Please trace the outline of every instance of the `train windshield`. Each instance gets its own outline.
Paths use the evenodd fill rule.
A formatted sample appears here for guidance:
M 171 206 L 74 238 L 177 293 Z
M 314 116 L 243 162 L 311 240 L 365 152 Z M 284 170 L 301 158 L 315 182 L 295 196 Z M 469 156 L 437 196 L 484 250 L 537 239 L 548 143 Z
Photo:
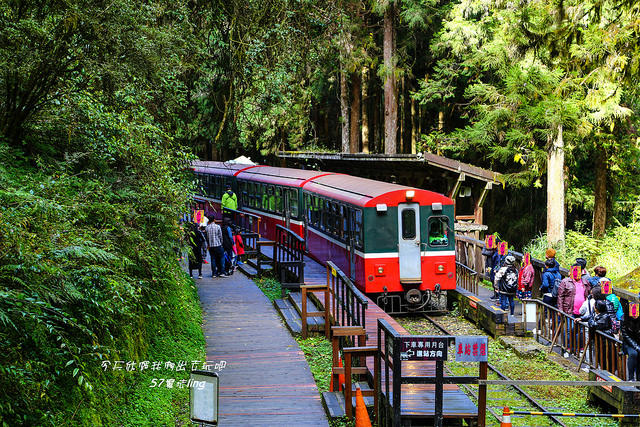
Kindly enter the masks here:
M 448 246 L 449 244 L 448 232 L 449 228 L 449 221 L 448 217 L 444 216 L 435 216 L 429 218 L 428 226 L 429 232 L 429 245 L 433 247 L 444 246 Z

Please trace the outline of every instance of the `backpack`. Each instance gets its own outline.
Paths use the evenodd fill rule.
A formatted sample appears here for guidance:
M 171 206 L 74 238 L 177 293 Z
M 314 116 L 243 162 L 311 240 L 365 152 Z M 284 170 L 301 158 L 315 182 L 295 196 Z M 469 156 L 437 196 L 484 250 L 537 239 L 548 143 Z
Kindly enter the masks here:
M 521 268 L 518 274 L 518 290 L 524 291 L 524 285 L 522 282 L 522 278 L 524 270 L 524 268 Z
M 515 294 L 518 288 L 518 273 L 517 269 L 513 267 L 509 267 L 501 279 L 501 283 L 500 290 L 505 293 L 510 294 Z
M 554 280 L 552 287 L 551 292 L 553 298 L 557 298 L 558 296 L 558 292 L 560 284 L 562 280 L 561 276 L 560 278 L 555 277 Z

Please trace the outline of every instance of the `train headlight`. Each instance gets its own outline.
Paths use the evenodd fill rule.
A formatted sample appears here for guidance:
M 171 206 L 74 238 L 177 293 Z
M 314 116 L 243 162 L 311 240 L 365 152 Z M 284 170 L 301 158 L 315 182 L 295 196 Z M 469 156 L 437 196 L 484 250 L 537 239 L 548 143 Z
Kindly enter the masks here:
M 444 274 L 446 269 L 445 263 L 436 263 L 435 267 L 436 271 L 436 274 Z
M 384 272 L 384 268 L 382 267 L 378 267 L 378 271 L 377 269 L 378 274 L 383 274 Z
M 405 194 L 406 200 L 412 200 L 415 196 L 415 191 L 413 190 L 407 190 Z
M 376 276 L 380 277 L 385 276 L 386 272 L 385 271 L 385 265 L 383 264 L 376 264 L 378 265 L 374 265 L 374 271 Z

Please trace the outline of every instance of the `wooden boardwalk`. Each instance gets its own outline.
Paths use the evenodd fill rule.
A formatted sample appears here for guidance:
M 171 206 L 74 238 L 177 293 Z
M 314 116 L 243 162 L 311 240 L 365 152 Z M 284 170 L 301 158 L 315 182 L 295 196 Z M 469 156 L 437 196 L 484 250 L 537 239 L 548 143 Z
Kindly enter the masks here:
M 281 427 L 290 425 L 311 426 L 328 426 L 321 398 L 303 353 L 284 325 L 270 302 L 249 278 L 239 273 L 227 278 L 212 278 L 208 266 L 204 268 L 207 277 L 195 280 L 203 312 L 203 328 L 206 341 L 206 360 L 211 363 L 227 362 L 225 368 L 220 371 L 219 426 L 245 426 L 252 425 Z
M 401 406 L 401 412 L 403 419 L 418 419 L 433 418 L 435 414 L 435 385 L 404 384 L 401 388 L 402 399 Z M 463 391 L 456 385 L 444 385 L 443 402 L 443 416 L 447 419 L 469 419 L 477 417 L 477 407 Z M 367 332 L 367 346 L 377 346 L 378 334 L 378 319 L 385 319 L 400 335 L 410 335 L 408 331 L 394 319 L 367 297 L 368 303 L 365 318 L 365 328 Z M 402 370 L 404 376 L 435 376 L 435 362 L 429 361 L 403 361 Z M 326 284 L 326 267 L 305 256 L 305 284 Z M 366 363 L 371 376 L 374 370 L 373 357 L 368 357 Z M 323 303 L 324 294 L 319 293 L 315 296 Z

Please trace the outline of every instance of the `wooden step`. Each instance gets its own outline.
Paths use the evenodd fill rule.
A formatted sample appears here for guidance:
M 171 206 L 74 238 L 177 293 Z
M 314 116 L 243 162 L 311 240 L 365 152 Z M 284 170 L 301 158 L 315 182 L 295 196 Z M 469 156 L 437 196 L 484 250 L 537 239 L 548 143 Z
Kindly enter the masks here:
M 302 327 L 301 319 L 299 314 L 296 310 L 292 303 L 287 299 L 274 299 L 274 305 L 276 309 L 280 314 L 285 323 L 286 326 L 292 335 L 301 335 Z
M 257 276 L 257 271 L 255 267 L 251 265 L 247 262 L 243 262 L 243 264 L 238 265 L 238 270 L 242 271 L 244 274 L 251 278 L 253 278 Z
M 344 392 L 332 392 L 328 391 L 322 393 L 324 405 L 330 418 L 339 418 L 346 415 Z M 366 407 L 373 407 L 374 403 L 374 397 L 363 397 Z M 355 414 L 356 400 L 355 394 L 356 386 L 357 385 L 353 384 L 353 397 L 352 399 L 354 411 Z M 371 388 L 365 383 L 357 383 L 361 386 L 361 390 L 367 390 Z
M 325 322 L 323 317 L 307 317 L 308 331 L 320 332 L 324 332 L 324 326 Z M 302 292 L 290 292 L 288 298 L 297 311 L 299 317 L 301 317 L 302 309 Z M 307 300 L 307 312 L 314 312 L 321 311 L 316 305 L 312 299 L 308 295 Z

